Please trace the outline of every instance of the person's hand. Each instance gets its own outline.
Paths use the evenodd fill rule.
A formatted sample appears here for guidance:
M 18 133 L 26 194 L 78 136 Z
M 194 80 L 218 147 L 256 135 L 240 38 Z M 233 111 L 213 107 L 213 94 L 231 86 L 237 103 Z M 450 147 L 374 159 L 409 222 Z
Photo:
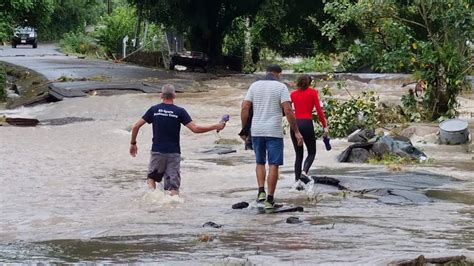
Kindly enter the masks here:
M 248 136 L 244 135 L 239 135 L 241 139 L 245 142 L 247 141 Z
M 325 138 L 328 137 L 329 133 L 328 127 L 327 127 L 323 129 L 325 130 L 324 131 L 322 135 L 324 139 Z
M 218 132 L 224 129 L 226 125 L 224 122 L 220 122 L 222 123 L 217 124 L 216 129 Z
M 136 156 L 138 152 L 138 149 L 136 144 L 131 144 L 129 151 L 131 156 L 133 157 L 137 157 Z
M 303 144 L 304 139 L 303 138 L 302 134 L 300 132 L 296 132 L 298 133 L 295 133 L 296 141 L 297 139 L 297 144 L 298 146 L 302 146 Z

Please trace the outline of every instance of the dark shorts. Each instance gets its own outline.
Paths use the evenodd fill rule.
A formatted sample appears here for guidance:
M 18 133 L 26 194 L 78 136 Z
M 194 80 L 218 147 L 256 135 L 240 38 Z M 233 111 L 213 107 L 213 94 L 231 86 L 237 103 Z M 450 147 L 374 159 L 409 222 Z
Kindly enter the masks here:
M 283 138 L 267 137 L 252 137 L 252 143 L 253 147 L 256 157 L 256 164 L 266 164 L 266 160 L 268 156 L 268 165 L 283 165 Z
M 167 153 L 151 152 L 149 165 L 148 169 L 148 173 L 147 177 L 156 181 L 157 182 L 161 182 L 164 176 L 164 181 L 163 185 L 165 190 L 179 190 L 180 185 L 181 181 L 180 172 L 180 165 L 181 157 L 179 153 Z

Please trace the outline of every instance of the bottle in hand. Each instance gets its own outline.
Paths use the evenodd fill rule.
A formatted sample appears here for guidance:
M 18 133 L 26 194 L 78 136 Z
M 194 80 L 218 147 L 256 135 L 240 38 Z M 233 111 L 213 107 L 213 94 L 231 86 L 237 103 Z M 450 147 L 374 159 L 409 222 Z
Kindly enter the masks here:
M 330 138 L 328 136 L 324 136 L 326 137 L 323 137 L 323 141 L 325 145 L 326 150 L 329 151 L 332 149 L 330 142 Z

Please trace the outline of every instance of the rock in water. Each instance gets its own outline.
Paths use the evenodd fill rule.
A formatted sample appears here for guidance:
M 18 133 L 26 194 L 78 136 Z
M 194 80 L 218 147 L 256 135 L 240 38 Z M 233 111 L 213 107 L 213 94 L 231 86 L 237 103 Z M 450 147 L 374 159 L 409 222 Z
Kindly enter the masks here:
M 293 224 L 298 224 L 304 222 L 297 217 L 291 216 L 293 217 L 289 217 L 286 219 L 286 223 Z
M 248 207 L 249 205 L 249 203 L 245 202 L 240 202 L 232 205 L 232 209 L 243 209 Z
M 220 228 L 223 226 L 221 225 L 217 224 L 211 221 L 210 222 L 206 222 L 205 225 L 204 223 L 202 227 L 209 227 L 216 228 Z

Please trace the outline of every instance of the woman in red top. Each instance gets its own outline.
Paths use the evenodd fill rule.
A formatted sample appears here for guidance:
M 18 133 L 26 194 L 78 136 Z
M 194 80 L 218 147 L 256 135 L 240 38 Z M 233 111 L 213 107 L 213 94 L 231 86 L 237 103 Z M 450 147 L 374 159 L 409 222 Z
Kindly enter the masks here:
M 297 80 L 297 89 L 291 93 L 291 100 L 293 104 L 298 126 L 300 131 L 303 136 L 305 145 L 308 153 L 302 169 L 303 155 L 303 146 L 298 146 L 297 143 L 294 132 L 291 130 L 291 136 L 296 155 L 294 167 L 295 177 L 296 181 L 300 180 L 306 183 L 310 181 L 308 177 L 308 172 L 315 158 L 316 152 L 316 138 L 313 125 L 312 114 L 315 107 L 319 119 L 324 129 L 324 136 L 328 135 L 328 129 L 326 119 L 322 108 L 321 107 L 318 95 L 318 91 L 311 87 L 312 78 L 308 75 L 300 75 Z

